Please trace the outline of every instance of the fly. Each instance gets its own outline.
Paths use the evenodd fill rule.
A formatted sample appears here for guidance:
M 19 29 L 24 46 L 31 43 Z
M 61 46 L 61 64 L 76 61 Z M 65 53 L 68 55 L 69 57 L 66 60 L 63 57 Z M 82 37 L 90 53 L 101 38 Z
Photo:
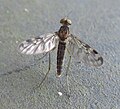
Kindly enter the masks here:
M 58 45 L 57 54 L 57 74 L 59 78 L 61 75 L 62 64 L 63 62 L 65 50 L 67 49 L 67 50 L 70 55 L 70 56 L 77 57 L 77 60 L 81 60 L 82 58 L 83 62 L 84 62 L 90 65 L 95 66 L 97 67 L 102 65 L 103 63 L 103 59 L 96 50 L 92 48 L 87 44 L 86 44 L 83 42 L 78 38 L 74 35 L 70 33 L 69 27 L 71 24 L 72 23 L 70 19 L 66 18 L 64 18 L 60 20 L 60 22 L 62 25 L 59 30 L 59 31 L 42 35 L 38 37 L 29 39 L 25 41 L 22 42 L 19 46 L 19 51 L 24 54 L 28 54 L 29 55 L 34 54 L 49 53 L 49 67 L 48 71 L 45 76 L 41 83 L 38 85 L 40 86 L 46 78 L 48 73 L 49 73 L 50 69 L 50 51 L 54 50 Z M 68 68 L 69 70 L 69 66 L 68 64 Z M 70 62 L 69 63 L 70 65 Z

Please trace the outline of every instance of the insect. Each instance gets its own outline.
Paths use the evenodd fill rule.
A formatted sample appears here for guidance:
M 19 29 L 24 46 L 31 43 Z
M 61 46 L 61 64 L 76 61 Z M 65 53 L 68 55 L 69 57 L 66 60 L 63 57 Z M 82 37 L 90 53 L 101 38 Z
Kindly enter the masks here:
M 67 50 L 70 55 L 70 56 L 74 56 L 77 57 L 77 60 L 82 59 L 83 61 L 84 62 L 90 65 L 95 66 L 97 67 L 102 65 L 103 63 L 103 59 L 96 50 L 92 48 L 87 44 L 86 44 L 79 39 L 77 37 L 70 33 L 69 27 L 71 24 L 72 23 L 70 19 L 66 18 L 64 18 L 60 20 L 60 22 L 62 25 L 59 30 L 59 31 L 52 33 L 45 34 L 34 38 L 32 38 L 22 42 L 19 46 L 19 51 L 24 54 L 34 54 L 49 53 L 49 67 L 48 71 L 45 76 L 45 77 L 40 84 L 41 85 L 45 79 L 50 70 L 50 52 L 56 48 L 57 48 L 57 73 L 58 77 L 60 77 L 62 70 L 61 72 L 64 56 L 65 50 Z M 69 63 L 70 65 L 70 62 Z

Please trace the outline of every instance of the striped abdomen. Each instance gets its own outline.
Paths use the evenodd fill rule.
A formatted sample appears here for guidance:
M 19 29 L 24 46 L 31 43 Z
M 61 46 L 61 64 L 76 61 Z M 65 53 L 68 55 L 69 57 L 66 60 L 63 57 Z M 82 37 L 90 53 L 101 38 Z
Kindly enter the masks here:
M 57 55 L 57 73 L 59 77 L 61 74 L 62 65 L 65 51 L 66 43 L 64 42 L 59 41 Z

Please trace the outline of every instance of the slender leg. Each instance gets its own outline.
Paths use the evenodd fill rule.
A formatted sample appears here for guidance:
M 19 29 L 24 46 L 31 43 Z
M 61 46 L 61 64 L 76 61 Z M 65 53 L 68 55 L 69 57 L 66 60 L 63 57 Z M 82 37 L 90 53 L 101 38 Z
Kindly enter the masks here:
M 66 75 L 67 77 L 68 73 L 70 65 L 71 59 L 71 55 L 69 58 L 67 69 L 66 71 Z
M 68 71 L 70 66 L 71 58 L 70 52 L 67 48 L 67 50 L 70 56 L 69 57 L 68 65 L 67 68 L 66 73 L 66 77 L 68 75 Z
M 47 77 L 48 73 L 49 75 L 51 64 L 50 55 L 50 51 L 49 54 L 49 64 L 47 74 L 46 72 L 45 76 L 41 82 L 41 83 L 38 84 L 34 89 L 34 90 L 38 88 L 41 88 L 43 83 Z
M 67 49 L 69 56 L 70 54 L 69 59 L 67 67 L 66 72 L 67 86 L 67 88 L 69 95 L 68 93 L 68 98 L 70 98 L 70 93 L 69 84 L 69 80 L 68 76 L 69 78 L 68 73 L 71 61 L 71 58 L 70 51 Z
M 68 73 L 71 61 L 71 56 L 70 54 L 68 64 L 66 72 L 66 77 L 67 81 L 66 79 L 68 93 L 67 94 L 67 95 L 69 102 L 70 107 L 71 105 L 70 95 L 69 82 L 69 78 Z
M 45 57 L 48 53 L 48 52 L 43 55 L 43 56 L 36 60 L 36 62 L 39 61 Z
M 38 59 L 40 60 L 44 58 L 47 54 L 49 52 L 46 53 L 41 57 Z
M 71 56 L 70 55 L 67 68 L 66 72 L 67 84 L 67 89 L 69 94 L 70 94 L 69 84 L 69 80 L 68 76 L 69 78 L 68 73 L 69 69 L 71 60 Z M 70 98 L 70 95 L 68 95 L 69 96 Z

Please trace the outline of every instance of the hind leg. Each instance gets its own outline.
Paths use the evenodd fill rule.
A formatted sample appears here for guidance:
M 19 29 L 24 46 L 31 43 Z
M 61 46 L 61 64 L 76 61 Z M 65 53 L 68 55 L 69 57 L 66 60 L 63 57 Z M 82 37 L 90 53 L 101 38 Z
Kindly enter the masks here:
M 49 53 L 49 61 L 48 70 L 45 75 L 45 76 L 42 80 L 34 89 L 34 90 L 38 88 L 41 88 L 43 83 L 47 77 L 48 73 L 49 74 L 51 66 L 51 65 L 50 52 Z

